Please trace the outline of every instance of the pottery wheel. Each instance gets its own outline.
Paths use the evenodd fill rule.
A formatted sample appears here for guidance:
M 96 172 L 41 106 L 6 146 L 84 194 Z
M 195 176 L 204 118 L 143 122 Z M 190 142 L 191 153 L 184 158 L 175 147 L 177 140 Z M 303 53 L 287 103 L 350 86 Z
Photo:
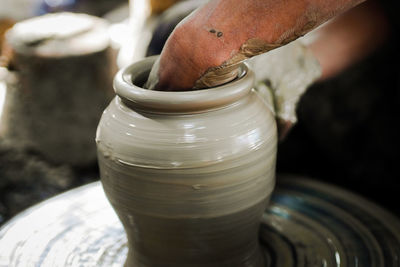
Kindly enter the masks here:
M 266 258 L 266 266 L 304 266 L 339 267 L 374 266 L 381 267 L 400 266 L 400 221 L 385 210 L 362 198 L 337 187 L 299 178 L 290 179 L 278 177 L 278 186 L 272 198 L 270 207 L 265 211 L 260 231 L 260 238 Z M 96 182 L 65 193 L 32 207 L 14 218 L 0 229 L 0 266 L 122 266 L 127 253 L 126 238 L 121 224 L 105 197 L 100 183 Z

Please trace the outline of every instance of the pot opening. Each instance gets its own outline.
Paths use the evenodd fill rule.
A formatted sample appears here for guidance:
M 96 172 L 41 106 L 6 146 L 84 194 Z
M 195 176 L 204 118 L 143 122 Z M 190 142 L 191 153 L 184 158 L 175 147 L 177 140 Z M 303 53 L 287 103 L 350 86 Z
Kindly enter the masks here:
M 127 77 L 133 85 L 138 87 L 149 90 L 144 86 L 147 81 L 151 71 L 151 67 L 150 69 L 143 69 L 143 71 L 139 71 L 136 75 L 132 75 Z M 239 66 L 237 71 L 238 73 L 236 77 L 232 80 L 216 87 L 192 89 L 190 90 L 185 90 L 187 91 L 191 91 L 204 90 L 216 88 L 225 85 L 227 85 L 241 79 L 241 78 L 245 76 L 247 72 L 247 68 L 242 65 L 240 66 Z M 181 91 L 179 92 L 183 92 L 185 91 Z
M 131 108 L 139 108 L 143 110 L 170 112 L 179 112 L 198 111 L 206 109 L 215 108 L 230 104 L 247 94 L 253 86 L 254 78 L 253 72 L 249 70 L 247 64 L 241 64 L 239 68 L 239 75 L 234 80 L 222 85 L 213 88 L 182 91 L 160 91 L 145 89 L 144 85 L 150 73 L 152 67 L 158 56 L 152 56 L 135 63 L 123 69 L 115 76 L 114 83 L 114 88 L 117 95 Z
M 133 79 L 131 81 L 132 85 L 139 87 L 143 89 L 148 90 L 145 86 L 144 86 L 150 74 L 151 69 L 146 69 L 136 75 L 132 77 L 129 78 Z

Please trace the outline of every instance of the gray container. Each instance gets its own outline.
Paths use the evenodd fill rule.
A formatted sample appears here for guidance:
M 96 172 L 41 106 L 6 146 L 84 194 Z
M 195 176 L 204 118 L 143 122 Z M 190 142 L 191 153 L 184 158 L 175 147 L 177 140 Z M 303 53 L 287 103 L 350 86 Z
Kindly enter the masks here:
M 96 162 L 96 148 L 93 138 L 102 111 L 112 97 L 112 85 L 113 69 L 112 58 L 107 30 L 108 24 L 102 19 L 84 14 L 58 13 L 30 19 L 16 24 L 7 35 L 7 40 L 14 52 L 12 62 L 16 70 L 11 74 L 16 77 L 12 82 L 8 82 L 6 100 L 1 126 L 2 136 L 19 146 L 23 146 L 40 155 L 48 161 L 58 164 L 87 165 Z
M 122 70 L 115 76 L 114 85 L 117 95 L 104 112 L 99 124 L 96 137 L 102 185 L 109 200 L 123 224 L 128 237 L 129 251 L 126 266 L 172 266 L 176 267 L 201 266 L 213 267 L 230 266 L 264 266 L 258 242 L 258 229 L 261 217 L 275 185 L 275 166 L 277 143 L 277 133 L 274 115 L 253 88 L 254 76 L 246 65 L 242 65 L 240 78 L 226 85 L 200 91 L 172 92 L 152 91 L 139 87 L 145 82 L 156 57 L 149 57 Z

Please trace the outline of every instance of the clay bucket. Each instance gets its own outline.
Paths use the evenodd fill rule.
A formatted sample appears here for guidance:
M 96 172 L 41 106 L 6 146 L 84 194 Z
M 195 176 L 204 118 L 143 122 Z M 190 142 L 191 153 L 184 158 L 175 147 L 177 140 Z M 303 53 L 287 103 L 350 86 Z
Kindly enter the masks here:
M 257 92 L 253 89 L 254 75 L 247 65 L 242 64 L 239 78 L 225 85 L 205 90 L 178 92 L 151 91 L 141 88 L 156 58 L 151 56 L 122 70 L 115 76 L 114 87 L 117 95 L 104 112 L 98 127 L 96 139 L 102 184 L 107 197 L 121 220 L 127 235 L 129 248 L 126 266 L 172 266 L 176 267 L 205 266 L 263 266 L 263 259 L 258 242 L 258 229 L 261 216 L 266 207 L 275 183 L 275 167 L 277 143 L 277 132 L 274 116 Z

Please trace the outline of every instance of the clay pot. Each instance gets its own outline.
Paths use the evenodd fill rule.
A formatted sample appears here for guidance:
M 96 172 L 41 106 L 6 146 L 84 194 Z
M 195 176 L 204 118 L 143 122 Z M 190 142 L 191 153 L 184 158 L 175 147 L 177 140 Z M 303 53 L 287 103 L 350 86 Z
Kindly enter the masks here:
M 274 116 L 262 99 L 252 88 L 254 80 L 253 72 L 243 65 L 238 79 L 225 85 L 205 90 L 178 92 L 151 91 L 140 87 L 145 81 L 156 58 L 151 56 L 122 70 L 115 76 L 114 85 L 117 95 L 102 115 L 96 136 L 101 179 L 107 197 L 123 223 L 129 241 L 129 250 L 126 266 L 219 266 L 264 266 L 258 242 L 258 229 L 261 216 L 268 202 L 275 183 L 275 166 L 277 143 L 277 132 Z
M 22 147 L 26 150 L 55 165 L 66 164 L 84 168 L 90 166 L 96 162 L 96 149 L 93 139 L 101 112 L 107 105 L 114 95 L 111 89 L 114 73 L 111 67 L 113 61 L 111 48 L 109 44 L 108 25 L 104 19 L 84 14 L 68 13 L 54 13 L 18 22 L 12 29 L 7 32 L 7 43 L 12 51 L 11 56 L 7 61 L 11 61 L 15 69 L 7 74 L 7 90 L 0 130 L 0 135 L 6 139 L 14 146 Z

